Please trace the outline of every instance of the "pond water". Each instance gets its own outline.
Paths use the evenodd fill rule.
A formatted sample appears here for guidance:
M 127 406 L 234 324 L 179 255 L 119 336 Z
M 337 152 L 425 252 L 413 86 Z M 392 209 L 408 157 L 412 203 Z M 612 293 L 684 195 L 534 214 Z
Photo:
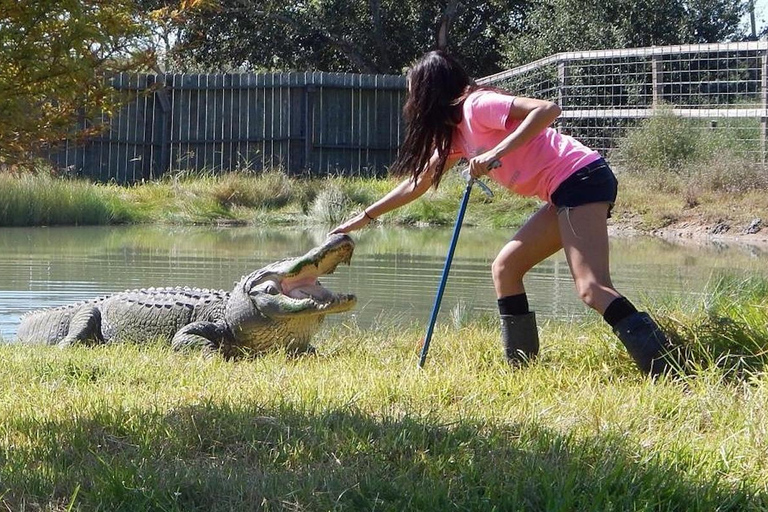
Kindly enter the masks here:
M 235 228 L 134 226 L 122 227 L 0 228 L 0 338 L 13 340 L 22 313 L 32 309 L 56 306 L 113 292 L 140 287 L 185 285 L 194 287 L 228 289 L 243 275 L 277 259 L 302 254 L 325 239 L 325 230 L 240 227 Z M 351 313 L 329 317 L 330 322 L 356 322 L 364 328 L 428 322 L 451 236 L 451 229 L 407 229 L 375 228 L 353 234 L 357 246 L 351 267 L 343 266 L 321 281 L 336 292 L 352 292 L 358 296 L 358 307 Z M 713 277 L 723 273 L 768 275 L 768 265 L 764 249 L 724 245 L 684 246 L 649 238 L 612 239 L 612 269 L 615 287 L 641 306 L 676 297 L 690 298 L 702 294 Z M 495 299 L 490 274 L 490 263 L 511 232 L 503 230 L 486 230 L 464 227 L 461 233 L 441 308 L 440 322 L 484 314 L 495 314 Z M 535 268 L 525 282 L 533 307 L 541 317 L 576 317 L 590 313 L 577 297 L 563 255 L 558 253 Z

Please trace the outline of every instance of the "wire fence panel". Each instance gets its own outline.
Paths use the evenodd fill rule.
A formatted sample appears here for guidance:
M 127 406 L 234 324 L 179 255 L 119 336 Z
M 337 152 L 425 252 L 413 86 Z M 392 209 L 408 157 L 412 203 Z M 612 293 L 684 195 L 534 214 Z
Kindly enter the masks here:
M 482 79 L 479 83 L 500 87 L 519 95 L 552 100 L 558 103 L 563 110 L 557 128 L 609 156 L 627 134 L 652 116 L 665 114 L 689 119 L 691 124 L 698 129 L 730 138 L 739 153 L 755 162 L 765 162 L 768 85 L 768 41 L 691 45 L 562 53 Z
M 257 171 L 279 169 L 292 174 L 324 175 L 328 174 L 371 175 L 381 174 L 396 157 L 401 137 L 401 111 L 405 95 L 405 78 L 400 76 L 308 72 L 303 73 L 230 74 L 116 75 L 111 84 L 126 97 L 121 109 L 112 117 L 104 115 L 99 120 L 82 120 L 79 129 L 99 123 L 105 127 L 100 135 L 81 142 L 65 141 L 48 155 L 54 166 L 71 174 L 87 176 L 95 180 L 128 183 L 159 178 L 169 172 L 181 171 L 215 173 L 247 169 Z

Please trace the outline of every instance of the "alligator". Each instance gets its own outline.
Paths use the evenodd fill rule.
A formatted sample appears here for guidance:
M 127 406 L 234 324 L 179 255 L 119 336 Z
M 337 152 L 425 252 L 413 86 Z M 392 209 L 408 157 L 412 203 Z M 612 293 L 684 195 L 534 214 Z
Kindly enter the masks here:
M 277 261 L 242 277 L 232 291 L 179 287 L 151 288 L 126 291 L 68 305 L 34 311 L 24 315 L 16 335 L 20 342 L 43 343 L 65 347 L 75 344 L 95 344 L 157 340 L 170 343 L 174 349 L 200 349 L 207 353 L 218 352 L 227 358 L 260 353 L 281 347 L 292 352 L 311 351 L 310 341 L 327 314 L 340 313 L 352 309 L 357 302 L 353 294 L 336 294 L 321 285 L 317 278 L 334 272 L 339 263 L 350 264 L 355 244 L 347 234 L 331 235 L 321 244 L 299 257 Z

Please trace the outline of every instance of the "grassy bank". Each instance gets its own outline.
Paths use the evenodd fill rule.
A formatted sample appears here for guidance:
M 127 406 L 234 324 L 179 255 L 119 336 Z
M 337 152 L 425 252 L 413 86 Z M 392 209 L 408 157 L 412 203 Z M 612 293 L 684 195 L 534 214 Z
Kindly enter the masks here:
M 374 201 L 395 186 L 397 179 L 332 178 L 290 178 L 282 172 L 260 173 L 239 172 L 222 175 L 178 176 L 155 182 L 123 187 L 53 177 L 48 173 L 13 175 L 0 173 L 0 226 L 74 225 L 135 223 L 208 224 L 334 224 Z M 464 186 L 457 176 L 451 176 L 438 191 L 430 193 L 429 201 L 419 201 L 386 217 L 385 222 L 400 224 L 419 224 L 444 225 L 452 223 Z M 468 221 L 488 225 L 508 225 L 517 223 L 533 208 L 534 202 L 502 193 L 483 213 Z M 480 197 L 474 197 L 476 203 L 484 200 Z
M 13 175 L 0 172 L 0 226 L 89 225 L 135 223 L 201 224 L 318 225 L 335 225 L 383 195 L 397 183 L 395 178 L 377 179 L 351 178 L 297 179 L 278 172 L 256 174 L 243 172 L 216 176 L 179 177 L 127 187 L 51 177 L 48 173 Z M 725 223 L 738 232 L 768 211 L 768 197 L 763 190 L 751 189 L 739 191 L 692 185 L 678 176 L 668 175 L 664 186 L 659 184 L 662 177 L 652 174 L 640 174 L 619 169 L 620 194 L 612 223 L 621 226 L 629 226 L 646 231 L 682 224 L 709 226 Z M 452 172 L 437 191 L 430 191 L 423 199 L 382 217 L 381 222 L 400 225 L 452 225 L 465 184 Z M 540 205 L 536 200 L 520 198 L 491 183 L 496 195 L 490 202 L 478 190 L 473 194 L 465 222 L 472 225 L 488 227 L 517 227 Z
M 292 358 L 280 353 L 236 363 L 171 352 L 160 345 L 61 349 L 0 344 L 0 503 L 10 510 L 718 510 L 764 510 L 768 505 L 768 381 L 765 374 L 768 309 L 765 281 L 721 282 L 701 300 L 669 306 L 658 313 L 667 328 L 687 345 L 693 365 L 687 378 L 650 381 L 639 376 L 618 342 L 596 317 L 580 323 L 551 322 L 541 325 L 543 348 L 538 364 L 512 372 L 501 362 L 495 322 L 477 319 L 465 325 L 439 326 L 425 369 L 415 369 L 423 326 L 404 328 L 383 325 L 365 333 L 352 325 L 339 325 L 328 331 L 316 356 Z
M 351 178 L 297 179 L 277 170 L 261 173 L 244 171 L 218 175 L 210 173 L 175 173 L 159 181 L 127 187 L 96 185 L 84 181 L 52 177 L 50 169 L 41 168 L 34 172 L 15 175 L 0 171 L 0 226 L 69 225 L 154 222 L 178 224 L 336 224 L 388 192 L 399 180 Z M 621 138 L 608 156 L 620 180 L 620 192 L 613 223 L 646 231 L 678 226 L 740 232 L 759 218 L 758 228 L 768 221 L 764 217 L 768 208 L 768 168 L 761 162 L 760 125 L 756 120 L 733 119 L 714 125 L 707 121 L 677 117 L 671 108 L 662 107 Z M 430 192 L 427 197 L 383 217 L 383 223 L 444 225 L 451 224 L 465 185 L 453 171 L 443 181 L 439 190 Z M 512 227 L 520 225 L 540 203 L 517 197 L 493 185 L 497 194 L 491 203 L 476 191 L 472 202 L 488 204 L 469 208 L 466 223 L 489 227 Z
M 610 155 L 611 162 L 620 172 L 621 189 L 617 213 L 620 221 L 646 231 L 667 228 L 682 228 L 689 231 L 717 229 L 721 232 L 740 233 L 758 218 L 765 227 L 765 212 L 768 205 L 768 169 L 760 159 L 762 152 L 759 142 L 761 138 L 759 122 L 751 119 L 729 119 L 714 125 L 706 120 L 688 119 L 674 115 L 672 108 L 659 108 L 655 115 L 642 121 L 638 128 L 627 132 Z

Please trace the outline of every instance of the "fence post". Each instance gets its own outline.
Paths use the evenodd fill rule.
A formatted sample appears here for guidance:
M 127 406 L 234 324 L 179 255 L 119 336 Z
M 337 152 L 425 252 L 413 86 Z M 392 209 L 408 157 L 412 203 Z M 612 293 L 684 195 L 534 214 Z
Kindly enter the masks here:
M 565 89 L 568 85 L 568 68 L 565 60 L 560 60 L 557 65 L 558 69 L 558 103 L 561 107 L 565 106 L 565 102 L 566 98 Z
M 564 59 L 558 61 L 557 65 L 558 73 L 558 105 L 564 110 L 567 96 L 566 93 L 566 89 L 569 84 L 569 81 L 567 61 Z M 560 131 L 563 123 L 559 122 L 556 130 Z
M 159 136 L 157 142 L 159 149 L 159 153 L 157 169 L 152 169 L 152 178 L 158 178 L 170 169 L 170 131 L 171 127 L 169 113 L 171 109 L 171 104 L 167 92 L 167 75 L 160 75 L 158 82 L 159 86 L 155 92 L 157 100 L 156 104 L 160 104 L 159 121 Z
M 663 81 L 662 70 L 663 66 L 660 65 L 661 59 L 661 55 L 653 54 L 651 58 L 652 78 L 652 107 L 655 108 L 657 107 L 663 94 Z
M 766 115 L 766 110 L 768 107 L 768 54 L 763 50 L 760 54 L 761 82 L 760 96 L 761 104 L 761 114 L 760 118 L 761 122 L 760 138 L 761 156 L 761 163 L 765 163 L 766 159 L 766 136 L 768 132 L 768 118 Z

